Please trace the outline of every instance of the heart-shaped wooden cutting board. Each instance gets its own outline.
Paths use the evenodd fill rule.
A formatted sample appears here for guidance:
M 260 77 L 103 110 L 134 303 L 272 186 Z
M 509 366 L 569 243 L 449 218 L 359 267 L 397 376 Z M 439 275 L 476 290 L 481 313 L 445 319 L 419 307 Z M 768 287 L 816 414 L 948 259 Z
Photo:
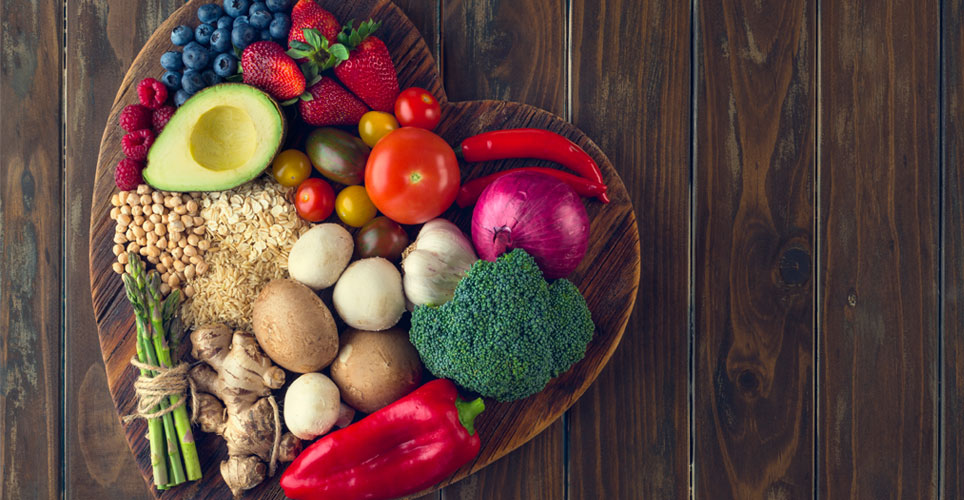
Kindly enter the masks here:
M 597 329 L 584 359 L 566 373 L 551 381 L 542 392 L 520 401 L 509 403 L 486 402 L 487 408 L 475 422 L 483 445 L 478 457 L 434 488 L 440 488 L 463 478 L 489 464 L 536 436 L 574 403 L 598 375 L 619 343 L 635 300 L 639 280 L 640 258 L 638 231 L 632 205 L 623 183 L 601 150 L 577 128 L 549 112 L 518 103 L 498 101 L 448 102 L 431 53 L 417 30 L 400 9 L 387 0 L 323 0 L 319 2 L 342 20 L 375 18 L 383 23 L 378 34 L 389 47 L 398 72 L 401 89 L 414 86 L 424 87 L 440 98 L 444 116 L 436 132 L 453 145 L 472 135 L 489 130 L 524 127 L 549 129 L 568 137 L 585 149 L 602 168 L 612 202 L 604 205 L 594 200 L 585 201 L 591 221 L 590 246 L 581 266 L 569 277 L 584 294 Z M 137 102 L 136 85 L 142 78 L 160 76 L 159 56 L 172 48 L 168 35 L 177 24 L 196 25 L 196 8 L 207 0 L 193 0 L 178 10 L 158 28 L 129 69 L 114 101 L 101 143 L 94 188 L 90 232 L 90 270 L 93 302 L 110 390 L 119 414 L 131 414 L 135 407 L 133 383 L 137 375 L 128 363 L 135 352 L 134 314 L 124 295 L 120 278 L 111 270 L 114 223 L 109 217 L 110 197 L 114 191 L 113 168 L 123 156 L 120 145 L 123 132 L 116 124 L 123 106 Z M 230 494 L 220 477 L 218 466 L 227 453 L 221 437 L 196 433 L 204 475 L 202 480 L 162 492 L 153 489 L 144 420 L 123 424 L 128 440 L 139 467 L 154 495 L 166 498 L 230 498 Z M 523 159 L 475 165 L 462 165 L 463 181 L 503 169 L 540 163 Z M 247 494 L 251 498 L 285 498 L 275 476 Z M 455 221 L 468 234 L 471 211 L 452 209 L 443 216 Z

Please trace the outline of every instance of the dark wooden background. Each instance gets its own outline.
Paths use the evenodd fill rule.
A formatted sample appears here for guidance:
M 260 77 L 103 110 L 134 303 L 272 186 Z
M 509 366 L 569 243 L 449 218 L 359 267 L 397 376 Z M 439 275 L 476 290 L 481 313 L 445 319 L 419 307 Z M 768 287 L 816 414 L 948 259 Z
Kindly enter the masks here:
M 493 98 L 522 101 L 555 112 L 585 130 L 612 160 L 634 198 L 640 230 L 643 266 L 636 308 L 620 347 L 595 384 L 561 420 L 507 458 L 430 498 L 458 499 L 815 498 L 964 498 L 964 161 L 964 0 L 462 0 L 395 0 L 419 27 L 437 56 L 450 100 Z M 89 210 L 97 148 L 117 86 L 144 41 L 180 0 L 1 1 L 0 52 L 0 498 L 145 498 L 148 490 L 133 464 L 107 390 L 90 300 L 87 263 Z

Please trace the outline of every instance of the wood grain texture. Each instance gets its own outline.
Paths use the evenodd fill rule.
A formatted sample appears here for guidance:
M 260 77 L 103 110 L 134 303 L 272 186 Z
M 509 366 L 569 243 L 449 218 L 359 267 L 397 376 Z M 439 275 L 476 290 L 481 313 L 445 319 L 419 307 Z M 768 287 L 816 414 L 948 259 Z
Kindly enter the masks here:
M 640 231 L 642 260 L 641 278 L 636 306 L 619 349 L 597 380 L 569 412 L 569 497 L 573 499 L 674 499 L 689 498 L 689 438 L 687 349 L 689 220 L 690 112 L 690 7 L 687 1 L 577 0 L 572 2 L 572 122 L 592 137 L 606 151 L 627 186 L 636 211 Z
M 943 45 L 943 127 L 944 147 L 942 152 L 943 178 L 943 237 L 944 267 L 942 296 L 944 316 L 943 328 L 945 360 L 942 383 L 942 428 L 941 438 L 943 445 L 942 498 L 964 498 L 964 401 L 964 3 L 960 0 L 944 0 L 942 13 L 943 27 L 942 39 Z
M 801 0 L 762 5 L 758 2 L 703 1 L 699 5 L 700 27 L 697 142 L 695 296 L 696 332 L 694 392 L 696 492 L 707 498 L 808 498 L 812 496 L 814 384 L 813 367 L 813 203 L 815 116 L 815 9 L 812 2 Z
M 48 2 L 3 2 L 0 7 L 4 38 L 0 49 L 0 102 L 4 107 L 0 119 L 0 262 L 0 434 L 0 498 L 55 498 L 62 489 L 61 460 L 61 292 L 62 160 L 60 118 L 61 64 L 61 33 L 63 18 L 61 5 Z
M 938 67 L 938 1 L 901 1 L 873 4 L 851 0 L 828 0 L 821 2 L 821 151 L 818 163 L 821 290 L 819 301 L 820 342 L 819 401 L 820 498 L 933 498 L 937 496 L 938 462 L 938 250 L 939 246 Z

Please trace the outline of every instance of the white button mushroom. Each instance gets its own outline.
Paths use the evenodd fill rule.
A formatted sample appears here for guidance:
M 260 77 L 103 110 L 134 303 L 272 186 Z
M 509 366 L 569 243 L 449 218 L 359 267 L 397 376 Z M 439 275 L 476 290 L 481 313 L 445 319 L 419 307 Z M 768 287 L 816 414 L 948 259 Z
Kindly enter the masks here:
M 311 440 L 328 432 L 337 422 L 342 411 L 339 390 L 332 380 L 320 373 L 307 373 L 300 376 L 290 385 L 285 394 L 283 412 L 285 424 L 294 435 L 303 440 Z

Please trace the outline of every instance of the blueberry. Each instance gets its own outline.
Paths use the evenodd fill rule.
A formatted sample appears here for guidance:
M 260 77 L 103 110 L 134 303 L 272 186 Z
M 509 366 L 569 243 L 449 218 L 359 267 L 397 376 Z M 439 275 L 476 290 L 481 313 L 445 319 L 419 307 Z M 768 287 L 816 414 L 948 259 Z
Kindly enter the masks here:
M 227 15 L 235 18 L 239 16 L 247 13 L 250 6 L 250 0 L 224 0 L 224 10 Z
M 189 69 L 200 70 L 206 67 L 210 61 L 210 53 L 208 49 L 196 42 L 192 42 L 185 46 L 182 59 L 185 66 Z
M 160 59 L 161 66 L 166 70 L 171 71 L 176 71 L 183 68 L 182 56 L 180 52 L 176 51 L 170 51 L 163 54 Z
M 203 45 L 208 45 L 210 42 L 210 38 L 215 29 L 211 24 L 199 24 L 195 30 L 194 34 L 195 40 L 199 43 Z
M 259 32 L 249 24 L 245 23 L 235 27 L 232 33 L 231 39 L 234 46 L 242 50 L 252 43 L 259 39 Z
M 243 15 L 234 19 L 233 23 L 232 24 L 232 28 L 234 28 L 242 24 L 249 24 L 249 19 L 247 15 Z
M 205 81 L 201 72 L 194 70 L 187 70 L 182 77 L 181 83 L 183 90 L 192 95 L 205 87 Z
M 256 1 L 250 5 L 248 12 L 249 17 L 256 12 L 261 11 L 269 11 L 264 1 Z
M 209 69 L 202 72 L 202 77 L 204 81 L 206 86 L 212 86 L 223 82 L 223 79 L 219 76 L 213 71 L 213 70 Z
M 182 73 L 175 71 L 168 71 L 162 76 L 161 80 L 170 90 L 179 89 L 181 86 Z
M 218 19 L 216 26 L 217 29 L 227 28 L 231 28 L 233 24 L 234 18 L 228 15 L 224 15 Z
M 267 29 L 272 21 L 273 17 L 271 13 L 266 10 L 262 10 L 249 15 L 249 24 L 257 29 L 262 30 Z
M 237 73 L 237 60 L 233 54 L 229 53 L 223 53 L 216 57 L 214 61 L 213 68 L 214 72 L 219 76 L 224 77 L 228 77 Z
M 197 17 L 202 23 L 211 24 L 215 23 L 223 14 L 223 11 L 220 5 L 212 3 L 213 4 L 206 4 L 199 7 L 197 11 Z
M 171 36 L 171 40 L 174 45 L 181 46 L 186 45 L 194 39 L 194 31 L 191 27 L 184 25 L 180 25 L 172 30 Z
M 260 30 L 259 39 L 262 41 L 272 41 L 273 39 L 268 29 Z
M 287 10 L 289 6 L 289 0 L 266 0 L 266 5 L 269 10 L 273 12 L 282 12 Z
M 210 45 L 212 49 L 219 53 L 227 52 L 232 50 L 231 39 L 231 31 L 226 28 L 219 28 L 212 33 L 210 40 Z
M 178 89 L 175 94 L 174 99 L 176 106 L 180 107 L 191 95 L 183 89 Z

